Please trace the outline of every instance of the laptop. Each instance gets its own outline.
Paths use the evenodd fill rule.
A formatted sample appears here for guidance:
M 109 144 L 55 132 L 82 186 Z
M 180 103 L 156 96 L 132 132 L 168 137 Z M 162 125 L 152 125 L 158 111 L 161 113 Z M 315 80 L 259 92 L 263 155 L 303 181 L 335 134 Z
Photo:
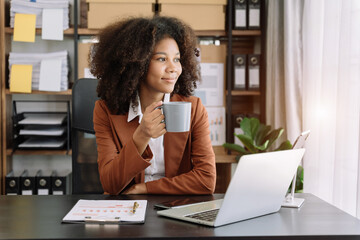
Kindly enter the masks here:
M 265 153 L 245 155 L 240 158 L 238 165 L 223 199 L 216 200 L 159 211 L 157 213 L 158 215 L 199 224 L 216 227 L 272 213 L 279 211 L 291 181 L 304 154 L 305 149 L 290 149 L 292 150 L 277 151 Z

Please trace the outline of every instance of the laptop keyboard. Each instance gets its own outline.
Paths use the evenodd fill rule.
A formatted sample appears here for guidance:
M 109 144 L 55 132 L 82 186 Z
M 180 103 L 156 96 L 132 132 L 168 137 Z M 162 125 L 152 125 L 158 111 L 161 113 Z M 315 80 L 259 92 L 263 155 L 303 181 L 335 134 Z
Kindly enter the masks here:
M 184 216 L 187 217 L 202 220 L 207 221 L 211 221 L 209 222 L 215 221 L 216 217 L 218 213 L 219 209 L 212 209 L 214 210 L 210 210 L 198 213 L 188 215 Z

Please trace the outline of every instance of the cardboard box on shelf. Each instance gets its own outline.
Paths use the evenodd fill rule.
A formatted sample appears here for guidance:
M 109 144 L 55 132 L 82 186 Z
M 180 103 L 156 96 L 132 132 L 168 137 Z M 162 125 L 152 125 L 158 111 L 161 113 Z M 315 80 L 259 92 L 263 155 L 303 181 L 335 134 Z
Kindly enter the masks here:
M 159 5 L 159 15 L 164 16 L 169 16 L 176 17 L 182 19 L 186 23 L 190 25 L 194 30 L 225 30 L 225 20 L 227 0 L 158 0 Z
M 155 4 L 155 0 L 85 0 L 88 4 L 87 22 L 89 29 L 97 29 L 102 28 L 111 23 L 118 20 L 129 17 L 150 17 L 154 16 L 153 5 Z
M 88 58 L 92 43 L 90 42 L 79 42 L 78 45 L 78 78 L 93 78 L 89 70 L 89 65 Z

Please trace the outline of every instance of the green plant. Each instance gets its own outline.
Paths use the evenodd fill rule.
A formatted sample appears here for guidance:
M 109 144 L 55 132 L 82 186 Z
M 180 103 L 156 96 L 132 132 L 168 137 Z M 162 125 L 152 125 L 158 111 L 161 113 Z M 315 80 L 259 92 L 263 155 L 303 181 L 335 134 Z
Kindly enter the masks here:
M 232 150 L 237 152 L 236 160 L 238 161 L 242 155 L 273 151 L 286 150 L 292 148 L 292 144 L 287 140 L 283 142 L 276 148 L 272 147 L 276 140 L 283 134 L 284 130 L 283 128 L 280 128 L 272 130 L 271 126 L 262 124 L 257 118 L 244 118 L 240 123 L 240 127 L 244 134 L 234 134 L 234 136 L 238 138 L 243 145 L 243 146 L 237 144 L 229 143 L 224 143 L 223 146 L 227 149 Z M 303 184 L 303 169 L 300 165 L 297 171 L 297 179 L 295 189 L 298 193 L 302 190 Z

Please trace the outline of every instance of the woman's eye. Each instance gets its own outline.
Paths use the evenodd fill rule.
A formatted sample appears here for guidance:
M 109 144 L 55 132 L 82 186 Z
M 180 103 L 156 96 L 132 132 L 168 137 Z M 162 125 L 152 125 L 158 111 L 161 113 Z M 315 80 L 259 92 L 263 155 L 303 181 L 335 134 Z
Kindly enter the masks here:
M 180 62 L 180 58 L 176 58 L 175 57 L 174 62 Z
M 166 60 L 166 59 L 162 57 L 157 59 L 157 60 L 161 62 L 167 61 Z

